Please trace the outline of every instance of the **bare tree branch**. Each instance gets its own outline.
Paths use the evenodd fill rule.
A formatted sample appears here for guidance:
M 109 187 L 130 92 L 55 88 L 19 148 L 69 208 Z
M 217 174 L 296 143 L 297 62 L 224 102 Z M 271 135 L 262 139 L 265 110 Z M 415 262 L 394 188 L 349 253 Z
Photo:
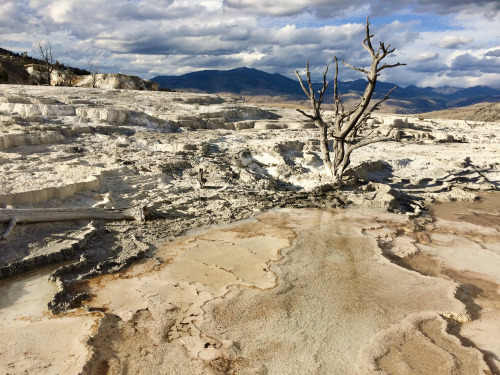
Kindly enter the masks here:
M 359 72 L 367 74 L 367 75 L 371 73 L 369 72 L 364 69 L 355 67 L 352 65 L 348 63 L 343 60 L 342 61 L 344 64 L 345 65 L 350 68 L 354 70 L 359 71 Z
M 99 67 L 95 65 L 92 59 L 93 58 L 88 58 L 87 63 L 88 61 L 88 67 L 91 77 L 91 87 L 94 88 L 95 88 L 98 81 L 98 79 Z
M 311 95 L 307 90 L 304 85 L 301 77 L 297 71 L 295 71 L 295 75 L 298 77 L 299 81 L 300 84 L 302 89 L 306 95 L 307 95 L 309 99 L 311 99 Z
M 324 92 L 325 92 L 327 88 L 329 83 L 327 82 L 326 77 L 328 70 L 329 67 L 327 66 L 323 75 L 323 86 L 320 92 L 319 102 L 321 103 L 323 100 Z
M 380 105 L 388 99 L 390 94 L 397 88 L 399 87 L 397 85 L 391 89 L 385 96 L 384 98 L 379 101 L 369 110 L 368 115 L 369 115 L 374 111 L 380 107 Z
M 370 107 L 370 102 L 372 98 L 380 71 L 384 69 L 407 65 L 402 63 L 378 65 L 384 58 L 396 50 L 389 45 L 386 46 L 383 42 L 379 43 L 380 47 L 375 54 L 371 39 L 375 36 L 370 31 L 369 17 L 366 21 L 366 35 L 362 42 L 363 47 L 369 52 L 372 59 L 370 69 L 358 68 L 342 60 L 345 66 L 367 75 L 367 85 L 363 94 L 355 106 L 346 112 L 338 88 L 338 60 L 334 55 L 335 65 L 334 92 L 334 114 L 333 123 L 326 122 L 323 118 L 323 113 L 320 109 L 328 83 L 326 79 L 327 67 L 323 76 L 323 86 L 319 93 L 319 100 L 316 99 L 311 79 L 308 61 L 306 65 L 307 81 L 309 88 L 308 90 L 297 71 L 295 73 L 303 90 L 310 100 L 314 116 L 298 109 L 299 112 L 308 118 L 313 120 L 320 131 L 320 146 L 322 157 L 326 167 L 331 173 L 336 181 L 340 181 L 345 170 L 350 165 L 350 155 L 354 150 L 372 143 L 395 139 L 390 134 L 392 130 L 391 128 L 384 137 L 372 136 L 378 130 L 363 132 L 373 111 L 377 110 L 381 105 L 397 87 L 392 88 L 383 98 Z M 333 139 L 333 150 L 331 151 L 329 139 Z M 330 157 L 330 151 L 334 154 L 333 163 Z
M 42 47 L 41 41 L 37 44 L 39 45 L 40 55 L 45 64 L 45 66 L 47 74 L 47 80 L 49 85 L 51 85 L 51 76 L 54 69 L 54 62 L 52 52 L 52 48 L 50 42 L 46 42 L 44 46 Z
M 298 112 L 309 118 L 313 120 L 316 120 L 316 117 L 313 116 L 308 114 L 300 109 L 296 109 Z
M 382 70 L 387 68 L 391 68 L 399 66 L 404 66 L 408 64 L 403 63 L 399 63 L 399 62 L 395 64 L 385 64 L 381 67 L 378 68 L 377 71 L 378 72 Z
M 375 55 L 373 47 L 371 43 L 371 38 L 375 35 L 371 35 L 369 29 L 370 24 L 369 21 L 369 17 L 367 17 L 366 24 L 366 28 L 365 26 L 366 32 L 366 36 L 362 43 L 363 47 L 369 52 L 372 57 Z

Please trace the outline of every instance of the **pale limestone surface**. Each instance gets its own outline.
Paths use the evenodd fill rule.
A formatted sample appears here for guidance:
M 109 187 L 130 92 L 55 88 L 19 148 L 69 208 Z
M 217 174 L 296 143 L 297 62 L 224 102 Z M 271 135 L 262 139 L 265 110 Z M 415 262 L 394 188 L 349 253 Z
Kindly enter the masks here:
M 62 369 L 68 374 L 130 374 L 134 373 L 173 374 L 280 374 L 284 373 L 405 374 L 483 374 L 498 368 L 497 321 L 500 316 L 498 286 L 487 295 L 470 296 L 460 285 L 463 280 L 453 272 L 489 279 L 472 263 L 462 264 L 462 270 L 454 270 L 446 259 L 435 258 L 425 250 L 420 250 L 418 257 L 427 257 L 437 264 L 429 269 L 424 263 L 412 265 L 419 272 L 401 267 L 385 258 L 385 251 L 377 246 L 381 228 L 390 228 L 382 237 L 397 239 L 405 232 L 418 243 L 422 233 L 440 233 L 439 241 L 431 236 L 429 246 L 437 246 L 444 251 L 450 251 L 451 241 L 441 241 L 447 236 L 454 238 L 456 225 L 447 226 L 447 220 L 410 219 L 404 216 L 373 210 L 309 210 L 283 209 L 259 215 L 255 219 L 224 226 L 199 230 L 161 247 L 153 257 L 116 274 L 97 277 L 88 281 L 85 287 L 93 297 L 84 304 L 96 313 L 80 309 L 52 318 L 40 316 L 53 286 L 43 280 L 47 274 L 5 282 L 1 287 L 10 292 L 0 301 L 7 306 L 0 311 L 0 329 L 11 339 L 0 353 L 2 370 L 17 373 L 26 368 L 53 375 Z M 479 225 L 474 235 L 477 240 L 486 240 L 495 245 L 500 243 L 497 218 L 496 233 Z M 47 344 L 54 339 L 72 353 L 69 357 L 61 354 L 52 342 L 50 352 L 39 340 L 26 345 L 26 329 Z M 456 325 L 473 346 L 464 346 L 453 333 Z M 21 356 L 20 347 L 25 359 L 16 363 L 2 359 Z M 483 309 L 479 316 L 474 305 L 479 303 Z M 469 277 L 469 289 L 477 284 Z M 485 251 L 485 262 L 492 262 Z
M 403 141 L 370 145 L 353 154 L 353 175 L 359 182 L 328 195 L 329 183 L 320 159 L 316 130 L 292 109 L 245 104 L 229 98 L 197 94 L 3 85 L 0 99 L 0 206 L 12 205 L 19 208 L 68 207 L 122 207 L 146 201 L 156 218 L 144 225 L 128 223 L 77 222 L 17 225 L 8 239 L 0 242 L 0 275 L 6 276 L 62 260 L 71 260 L 46 271 L 0 282 L 0 373 L 106 373 L 239 374 L 328 373 L 447 374 L 498 373 L 499 299 L 499 202 L 462 207 L 459 215 L 437 213 L 438 219 L 409 218 L 434 201 L 473 200 L 485 190 L 499 189 L 500 172 L 498 123 L 420 119 L 412 116 L 378 115 L 375 122 L 397 126 Z M 320 207 L 323 211 L 287 210 L 268 213 L 243 223 L 199 231 L 170 243 L 165 242 L 193 228 L 250 217 L 275 206 Z M 341 204 L 372 207 L 368 210 L 324 211 Z M 200 190 L 196 178 L 200 167 L 205 170 L 206 186 Z M 56 317 L 49 314 L 47 302 L 57 310 L 68 309 Z M 400 216 L 385 210 L 410 213 Z M 460 336 L 472 347 L 463 346 Z
M 390 255 L 397 253 L 392 246 L 398 247 L 398 238 L 403 237 L 413 238 L 417 251 L 408 256 L 400 254 L 396 263 L 430 277 L 454 281 L 457 286 L 455 297 L 466 305 L 465 313 L 450 311 L 440 315 L 445 321 L 439 321 L 426 316 L 423 320 L 417 315 L 408 317 L 406 321 L 386 331 L 381 331 L 374 340 L 374 348 L 383 345 L 377 349 L 371 349 L 371 368 L 386 371 L 381 373 L 416 374 L 434 373 L 437 371 L 427 367 L 433 357 L 442 362 L 443 373 L 471 374 L 476 373 L 499 373 L 499 349 L 497 337 L 500 333 L 498 322 L 500 318 L 500 292 L 498 276 L 500 235 L 499 193 L 484 195 L 481 202 L 471 203 L 447 203 L 433 206 L 435 217 L 431 220 L 425 216 L 407 224 L 394 226 L 394 221 L 379 217 L 380 226 L 385 228 L 392 227 L 394 240 L 388 241 L 391 236 L 384 233 L 377 227 L 366 230 L 366 234 L 374 236 L 379 242 L 383 253 Z M 435 342 L 444 342 L 426 329 L 426 325 L 433 325 L 458 336 L 446 339 L 443 352 L 421 348 L 418 353 L 427 356 L 428 361 L 409 363 L 411 356 L 419 358 L 414 351 L 405 354 L 401 349 L 408 345 L 405 342 L 417 341 L 426 336 Z M 470 343 L 481 351 L 477 357 L 488 365 L 482 371 L 474 370 L 464 360 L 465 353 L 461 343 Z M 417 325 L 417 332 L 408 332 L 407 328 L 410 321 Z M 455 364 L 444 359 L 450 358 L 450 354 L 457 360 Z
M 0 207 L 11 206 L 22 208 L 107 206 L 119 208 L 144 203 L 166 223 L 155 221 L 152 228 L 108 226 L 103 232 L 97 228 L 90 239 L 81 233 L 63 250 L 59 245 L 59 235 L 71 224 L 18 226 L 1 246 L 6 250 L 0 253 L 0 275 L 8 275 L 58 260 L 81 258 L 75 278 L 119 269 L 153 248 L 155 243 L 201 225 L 234 221 L 276 206 L 334 207 L 343 204 L 384 208 L 397 212 L 418 213 L 432 201 L 473 200 L 480 191 L 496 188 L 500 182 L 498 124 L 447 120 L 434 120 L 383 114 L 376 116 L 372 123 L 398 127 L 403 141 L 374 144 L 353 153 L 351 185 L 338 192 L 331 192 L 332 186 L 321 162 L 316 129 L 292 108 L 250 105 L 231 98 L 199 94 L 81 88 L 2 85 L 0 96 Z M 42 254 L 34 259 L 30 252 L 46 247 L 52 255 L 49 259 Z M 197 177 L 200 167 L 207 181 L 203 189 L 199 188 Z M 68 231 L 83 230 L 88 223 L 73 223 Z M 437 133 L 449 134 L 454 140 L 435 137 Z M 410 246 L 400 251 L 412 251 Z
M 7 281 L 0 281 L 0 330 L 2 339 L 0 343 L 0 372 L 4 374 L 76 374 L 75 369 L 82 368 L 90 358 L 87 341 L 95 332 L 100 319 L 96 314 L 71 314 L 61 319 L 55 319 L 47 312 L 47 304 L 52 298 L 57 289 L 55 285 L 48 282 L 48 276 L 57 267 L 49 266 L 41 271 Z
M 277 184 L 285 184 L 296 190 L 310 190 L 327 180 L 319 156 L 319 147 L 315 130 L 292 109 L 255 106 L 238 102 L 233 99 L 197 94 L 76 88 L 3 85 L 0 97 L 0 167 L 4 179 L 0 189 L 0 204 L 32 204 L 54 199 L 64 199 L 79 192 L 100 190 L 104 193 L 114 189 L 124 204 L 143 199 L 155 201 L 179 188 L 192 188 L 196 182 L 193 175 L 198 166 L 204 166 L 211 174 L 210 179 L 215 186 L 224 187 L 225 175 L 235 160 L 245 161 L 240 176 L 245 189 L 255 184 L 264 189 L 275 189 Z M 500 179 L 500 143 L 496 123 L 474 123 L 474 129 L 461 120 L 422 120 L 408 116 L 378 115 L 378 121 L 387 127 L 394 124 L 402 129 L 403 141 L 370 145 L 353 153 L 353 168 L 367 159 L 384 161 L 383 169 L 374 170 L 361 166 L 356 176 L 385 183 L 431 200 L 472 199 L 462 189 L 486 189 Z M 132 196 L 118 193 L 119 188 L 149 186 L 152 182 L 156 185 L 150 196 L 143 194 Z M 124 178 L 129 171 L 140 175 L 135 183 Z M 275 126 L 262 130 L 256 125 L 264 121 Z M 186 172 L 186 178 L 177 179 L 173 171 Z M 113 177 L 114 184 L 104 181 L 105 174 Z M 459 180 L 458 176 L 465 177 L 469 182 Z M 206 129 L 200 132 L 191 129 Z

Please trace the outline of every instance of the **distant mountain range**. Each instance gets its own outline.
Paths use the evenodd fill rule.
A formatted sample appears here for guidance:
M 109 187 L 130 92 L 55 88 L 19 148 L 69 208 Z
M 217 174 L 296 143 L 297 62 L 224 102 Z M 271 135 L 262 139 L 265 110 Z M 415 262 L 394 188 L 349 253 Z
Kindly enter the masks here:
M 253 68 L 237 68 L 230 70 L 207 70 L 190 73 L 178 76 L 157 76 L 151 79 L 165 89 L 197 91 L 209 93 L 231 93 L 246 96 L 255 96 L 259 95 L 281 97 L 285 100 L 307 100 L 297 81 L 276 73 L 270 74 Z M 398 108 L 400 113 L 419 113 L 457 107 L 461 107 L 483 102 L 500 102 L 500 90 L 484 86 L 477 86 L 463 89 L 449 86 L 435 88 L 431 87 L 419 87 L 411 85 L 407 87 L 398 87 L 390 96 L 391 102 Z M 366 86 L 366 80 L 360 80 L 339 82 L 339 90 L 342 95 L 347 98 L 361 94 Z M 381 98 L 396 84 L 378 81 L 376 86 L 375 97 Z M 333 102 L 333 82 L 332 87 L 328 87 L 324 102 Z M 321 83 L 314 83 L 315 89 L 321 89 Z

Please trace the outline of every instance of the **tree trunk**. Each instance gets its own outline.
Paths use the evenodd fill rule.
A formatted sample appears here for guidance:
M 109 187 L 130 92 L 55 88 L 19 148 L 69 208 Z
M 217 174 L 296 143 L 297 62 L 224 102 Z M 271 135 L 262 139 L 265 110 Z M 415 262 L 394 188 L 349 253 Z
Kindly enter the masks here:
M 325 166 L 327 173 L 331 175 L 333 174 L 333 166 L 331 161 L 329 147 L 329 143 L 326 124 L 318 124 L 318 125 L 320 132 L 320 148 L 321 156 Z
M 341 139 L 336 139 L 334 142 L 334 148 L 333 146 L 334 156 L 334 160 L 333 164 L 334 168 L 334 177 L 339 180 L 343 173 L 346 166 L 345 165 L 345 144 L 343 140 Z

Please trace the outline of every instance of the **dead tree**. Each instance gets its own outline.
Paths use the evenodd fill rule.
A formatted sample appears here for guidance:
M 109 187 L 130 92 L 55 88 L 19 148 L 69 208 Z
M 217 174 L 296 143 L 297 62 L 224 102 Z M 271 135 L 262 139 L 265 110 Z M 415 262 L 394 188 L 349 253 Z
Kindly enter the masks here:
M 46 72 L 48 77 L 47 79 L 48 85 L 51 85 L 51 76 L 54 69 L 54 62 L 53 58 L 51 45 L 50 42 L 45 43 L 43 47 L 39 41 L 38 45 L 39 44 L 40 55 L 44 63 Z
M 306 87 L 299 73 L 294 71 L 303 90 L 310 100 L 311 109 L 313 113 L 309 114 L 299 109 L 297 110 L 308 118 L 313 120 L 320 131 L 320 147 L 321 155 L 328 173 L 332 175 L 335 182 L 340 182 L 344 173 L 350 162 L 351 153 L 357 149 L 372 143 L 394 139 L 390 128 L 384 135 L 375 129 L 369 132 L 367 121 L 371 115 L 389 96 L 397 87 L 392 88 L 382 99 L 370 107 L 370 101 L 374 92 L 378 76 L 382 70 L 406 64 L 399 63 L 379 65 L 384 58 L 395 51 L 395 48 L 390 49 L 390 45 L 386 46 L 381 41 L 376 53 L 371 42 L 374 35 L 370 34 L 369 28 L 370 24 L 367 17 L 366 26 L 366 36 L 362 42 L 363 47 L 367 50 L 371 57 L 372 61 L 369 69 L 357 68 L 343 61 L 346 66 L 367 75 L 368 82 L 364 93 L 357 104 L 351 109 L 346 109 L 338 91 L 338 58 L 334 56 L 335 64 L 334 93 L 334 114 L 332 122 L 324 119 L 321 107 L 328 84 L 326 77 L 328 70 L 328 65 L 323 75 L 323 85 L 317 98 L 312 85 L 308 61 L 306 64 L 306 71 L 308 87 Z M 329 149 L 330 140 L 333 140 L 333 150 Z M 333 162 L 329 155 L 333 152 Z
M 99 67 L 95 65 L 94 64 L 91 58 L 88 58 L 88 67 L 91 77 L 91 87 L 94 88 L 95 88 L 98 81 Z
M 69 87 L 73 86 L 73 83 L 75 78 L 75 74 L 73 70 L 69 67 L 64 67 L 64 70 L 62 70 L 61 75 L 62 80 L 61 84 L 64 86 L 68 86 Z

